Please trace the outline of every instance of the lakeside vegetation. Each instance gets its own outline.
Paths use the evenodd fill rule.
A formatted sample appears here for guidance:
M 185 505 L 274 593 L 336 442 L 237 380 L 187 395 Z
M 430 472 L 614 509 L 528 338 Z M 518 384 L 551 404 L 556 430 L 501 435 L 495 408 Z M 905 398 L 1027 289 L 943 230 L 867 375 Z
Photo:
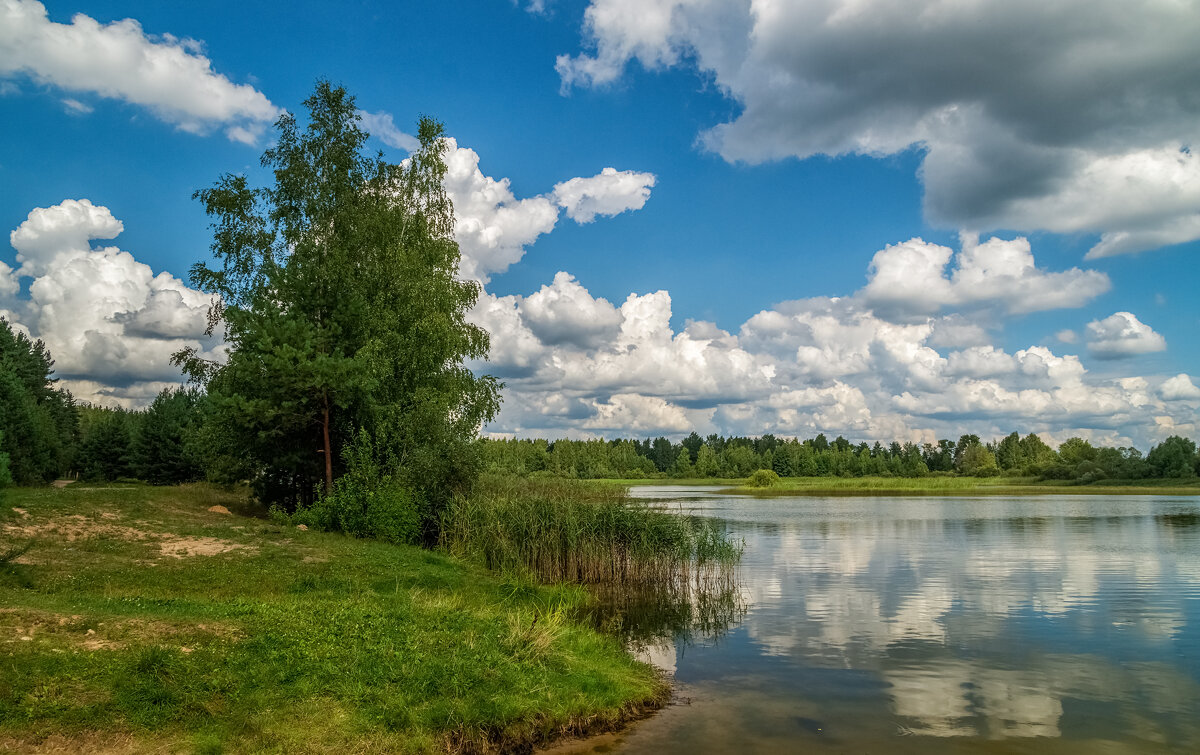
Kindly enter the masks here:
M 298 529 L 270 521 L 246 494 L 207 486 L 80 485 L 8 490 L 0 516 L 0 531 L 8 542 L 32 542 L 32 548 L 0 569 L 0 750 L 259 752 L 478 752 L 517 749 L 567 733 L 603 730 L 662 702 L 667 686 L 650 668 L 632 660 L 613 636 L 598 633 L 583 620 L 593 600 L 581 587 L 544 586 L 517 574 L 497 574 L 435 551 Z M 208 510 L 221 505 L 235 514 Z
M 662 585 L 692 578 L 692 573 L 725 569 L 736 563 L 741 550 L 708 520 L 669 513 L 630 499 L 623 488 L 597 487 L 570 480 L 522 480 L 517 477 L 485 477 L 471 497 L 458 497 L 445 511 L 441 532 L 442 544 L 450 553 L 482 561 L 489 568 L 504 571 L 530 569 L 542 582 L 573 582 L 621 587 L 632 584 Z

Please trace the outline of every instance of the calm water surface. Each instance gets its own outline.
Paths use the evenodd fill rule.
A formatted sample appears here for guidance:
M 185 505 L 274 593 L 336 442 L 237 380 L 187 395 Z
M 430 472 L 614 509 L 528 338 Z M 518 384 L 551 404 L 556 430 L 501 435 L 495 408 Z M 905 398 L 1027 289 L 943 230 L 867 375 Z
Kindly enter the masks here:
M 582 750 L 634 753 L 783 752 L 891 753 L 987 752 L 1086 753 L 1200 752 L 1200 504 L 1195 497 L 1099 496 L 749 499 L 675 487 L 633 489 L 636 496 L 672 499 L 677 509 L 720 519 L 745 545 L 733 611 L 725 611 L 726 622 L 645 642 L 647 655 L 674 674 L 678 692 L 674 705 L 623 734 L 582 745 Z

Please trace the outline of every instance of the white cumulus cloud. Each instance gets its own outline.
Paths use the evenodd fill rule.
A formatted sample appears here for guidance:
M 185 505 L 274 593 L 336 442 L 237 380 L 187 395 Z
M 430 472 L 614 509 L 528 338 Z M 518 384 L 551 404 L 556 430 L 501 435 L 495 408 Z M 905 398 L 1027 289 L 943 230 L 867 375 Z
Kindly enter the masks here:
M 22 74 L 69 92 L 87 93 L 146 107 L 159 118 L 189 132 L 204 133 L 215 127 L 224 127 L 228 138 L 252 145 L 281 112 L 266 96 L 248 84 L 236 84 L 213 70 L 211 61 L 199 52 L 199 43 L 167 35 L 148 36 L 137 21 L 129 18 L 104 25 L 83 14 L 76 14 L 68 25 L 51 21 L 44 5 L 32 0 L 0 0 L 0 78 Z M 89 111 L 91 107 L 69 97 L 64 103 L 79 114 Z
M 597 176 L 572 178 L 558 184 L 548 193 L 520 199 L 516 197 L 507 178 L 498 179 L 485 175 L 479 167 L 480 156 L 472 149 L 459 146 L 455 139 L 447 138 L 445 189 L 453 202 L 456 216 L 455 237 L 462 253 L 461 270 L 463 277 L 487 282 L 492 275 L 503 272 L 523 257 L 526 247 L 555 228 L 563 208 L 575 222 L 585 223 L 593 221 L 597 215 L 609 216 L 642 208 L 655 182 L 654 174 L 604 168 Z
M 14 302 L 10 314 L 35 337 L 44 339 L 55 360 L 55 373 L 83 399 L 111 397 L 122 402 L 134 401 L 140 389 L 131 387 L 180 381 L 180 371 L 169 364 L 171 354 L 183 347 L 196 347 L 211 358 L 220 358 L 220 345 L 204 334 L 209 298 L 166 272 L 157 273 L 127 252 L 114 247 L 92 248 L 92 239 L 111 239 L 120 233 L 124 225 L 105 207 L 84 199 L 68 200 L 49 208 L 35 208 L 9 238 L 22 265 L 12 277 L 30 278 L 28 300 Z
M 22 276 L 39 276 L 44 274 L 59 255 L 74 253 L 88 248 L 91 239 L 113 239 L 124 230 L 123 224 L 111 214 L 107 207 L 97 206 L 87 199 L 64 201 L 51 207 L 34 209 L 28 215 L 26 220 L 10 233 L 10 243 L 17 252 L 17 261 L 22 264 L 17 273 Z
M 558 272 L 551 285 L 545 286 L 525 299 L 521 308 L 521 319 L 543 344 L 552 345 L 569 343 L 582 348 L 594 347 L 614 337 L 621 323 L 621 315 L 613 305 L 603 298 L 595 298 L 568 273 Z
M 602 173 L 587 178 L 577 177 L 555 185 L 552 196 L 572 220 L 581 223 L 591 223 L 597 215 L 613 216 L 629 210 L 639 210 L 644 206 L 657 179 L 652 173 L 629 171 L 617 171 L 614 167 L 603 168 Z
M 950 248 L 926 242 L 919 238 L 888 246 L 874 255 L 868 271 L 868 285 L 859 293 L 864 302 L 880 315 L 900 320 L 927 316 L 946 308 L 998 307 L 1008 313 L 1024 313 L 1082 306 L 1111 287 L 1109 277 L 1100 271 L 1075 269 L 1059 272 L 1049 272 L 1036 267 L 1030 244 L 1024 237 L 1007 240 L 994 237 L 983 243 L 964 233 L 961 250 L 956 255 Z
M 683 408 L 671 404 L 661 398 L 636 394 L 615 394 L 606 402 L 595 402 L 595 414 L 582 423 L 583 428 L 609 434 L 676 434 L 689 432 L 694 425 Z
M 1146 447 L 1168 431 L 1191 422 L 1188 405 L 1167 402 L 1190 393 L 1180 379 L 1164 382 L 1131 374 L 1108 378 L 1090 375 L 1079 355 L 1057 353 L 1039 344 L 1010 352 L 991 342 L 1007 311 L 1020 309 L 1019 281 L 1032 290 L 1049 287 L 1054 275 L 1034 267 L 1023 240 L 998 271 L 985 266 L 968 287 L 954 272 L 973 269 L 974 262 L 951 269 L 951 250 L 934 250 L 932 270 L 944 281 L 938 312 L 908 306 L 903 320 L 876 312 L 865 290 L 842 297 L 820 297 L 779 303 L 750 317 L 734 334 L 704 321 L 689 321 L 673 330 L 671 296 L 665 291 L 630 295 L 619 307 L 592 295 L 565 271 L 528 297 L 485 295 L 471 317 L 493 334 L 493 363 L 476 367 L 495 372 L 506 381 L 504 407 L 489 432 L 550 437 L 662 433 L 677 436 L 687 431 L 812 436 L 819 432 L 861 440 L 931 440 L 971 432 L 995 439 L 1016 429 L 1062 439 L 1074 435 Z M 987 329 L 956 308 L 977 308 L 981 302 L 1000 308 L 986 311 Z M 1046 306 L 1067 306 L 1076 300 L 1057 291 Z M 912 244 L 918 264 L 929 246 Z
M 1200 399 L 1200 390 L 1186 373 L 1181 373 L 1166 380 L 1160 385 L 1159 392 L 1163 399 L 1168 401 L 1187 400 L 1195 400 Z
M 1166 340 L 1149 326 L 1141 322 L 1134 314 L 1127 312 L 1117 312 L 1104 319 L 1090 322 L 1087 326 L 1087 345 L 1090 352 L 1099 359 L 1114 359 L 1166 350 Z

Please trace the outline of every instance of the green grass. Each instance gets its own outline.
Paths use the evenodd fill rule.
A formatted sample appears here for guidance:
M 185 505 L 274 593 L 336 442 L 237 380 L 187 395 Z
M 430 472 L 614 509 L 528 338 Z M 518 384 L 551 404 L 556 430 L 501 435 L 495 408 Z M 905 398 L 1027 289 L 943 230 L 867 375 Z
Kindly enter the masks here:
M 458 498 L 443 515 L 442 544 L 449 552 L 477 561 L 491 569 L 525 571 L 544 582 L 671 584 L 700 570 L 732 566 L 740 556 L 740 548 L 706 520 L 669 513 L 629 498 L 625 489 L 560 479 L 530 479 L 485 475 L 470 498 Z
M 0 553 L 33 540 L 30 550 L 0 569 L 0 751 L 30 750 L 196 752 L 470 752 L 518 749 L 568 732 L 610 727 L 665 699 L 665 685 L 652 669 L 631 659 L 614 637 L 602 635 L 575 619 L 590 601 L 582 587 L 542 587 L 526 579 L 503 577 L 435 552 L 280 526 L 261 518 L 244 496 L 207 487 L 77 486 L 8 490 L 0 512 Z M 225 505 L 234 515 L 207 512 L 212 505 Z
M 1146 480 L 1107 480 L 1083 485 L 1069 480 L 1038 480 L 1034 478 L 1006 477 L 983 478 L 931 475 L 922 478 L 877 477 L 842 478 L 836 477 L 783 477 L 777 486 L 768 489 L 747 487 L 743 478 L 724 479 L 708 478 L 641 480 L 595 480 L 588 483 L 602 487 L 649 485 L 673 485 L 714 487 L 726 492 L 764 496 L 811 495 L 988 495 L 1101 494 L 1106 495 L 1133 494 L 1200 495 L 1200 478 L 1189 480 L 1150 479 Z

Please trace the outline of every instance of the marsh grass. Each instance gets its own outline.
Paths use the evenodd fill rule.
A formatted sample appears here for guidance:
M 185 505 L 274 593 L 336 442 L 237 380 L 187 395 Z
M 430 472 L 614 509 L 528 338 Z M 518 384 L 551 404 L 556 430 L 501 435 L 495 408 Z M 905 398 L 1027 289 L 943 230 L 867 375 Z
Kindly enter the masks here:
M 669 585 L 707 571 L 727 569 L 737 562 L 742 548 L 708 520 L 666 511 L 630 498 L 624 489 L 569 480 L 486 476 L 469 497 L 457 497 L 442 515 L 441 546 L 452 554 L 477 561 L 493 571 L 531 573 L 536 579 L 550 583 Z

